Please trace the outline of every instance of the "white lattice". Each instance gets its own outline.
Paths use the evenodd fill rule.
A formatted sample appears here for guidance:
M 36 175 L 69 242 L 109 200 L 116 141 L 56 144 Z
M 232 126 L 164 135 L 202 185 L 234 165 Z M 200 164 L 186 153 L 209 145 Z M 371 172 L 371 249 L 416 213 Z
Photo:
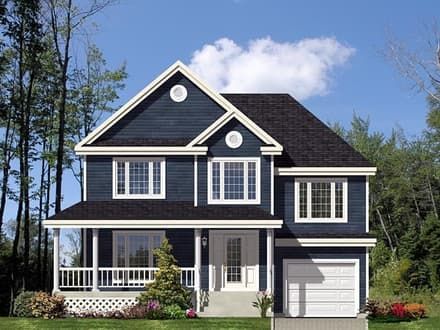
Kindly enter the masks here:
M 136 301 L 134 297 L 65 297 L 65 303 L 68 311 L 71 312 L 89 311 L 104 312 L 115 310 L 120 310 L 127 306 L 134 305 Z

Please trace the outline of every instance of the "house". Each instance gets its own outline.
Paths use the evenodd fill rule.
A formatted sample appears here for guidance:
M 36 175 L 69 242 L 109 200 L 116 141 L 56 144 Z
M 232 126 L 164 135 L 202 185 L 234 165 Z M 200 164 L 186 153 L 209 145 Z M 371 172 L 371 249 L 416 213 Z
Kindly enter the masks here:
M 267 290 L 275 294 L 274 313 L 292 317 L 356 317 L 368 297 L 368 250 L 377 241 L 369 235 L 368 204 L 368 177 L 375 174 L 376 168 L 292 97 L 286 94 L 220 94 L 208 87 L 179 61 L 169 68 L 111 116 L 75 147 L 76 153 L 84 157 L 84 195 L 82 201 L 45 220 L 44 227 L 53 229 L 54 241 L 53 289 L 55 294 L 63 294 L 71 310 L 86 309 L 107 310 L 133 303 L 145 284 L 154 280 L 155 260 L 152 252 L 166 236 L 174 248 L 173 252 L 181 268 L 181 283 L 194 291 L 194 306 L 204 315 L 259 315 L 251 305 L 258 291 Z M 60 229 L 82 229 L 84 255 L 82 268 L 59 266 Z

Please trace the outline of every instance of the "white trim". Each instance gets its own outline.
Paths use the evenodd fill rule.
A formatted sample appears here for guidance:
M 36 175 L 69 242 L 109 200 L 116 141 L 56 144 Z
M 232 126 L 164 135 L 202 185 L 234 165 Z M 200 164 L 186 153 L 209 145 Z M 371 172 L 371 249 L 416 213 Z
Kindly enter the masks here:
M 194 286 L 196 305 L 196 312 L 200 312 L 200 303 L 201 297 L 200 293 L 201 281 L 201 271 L 202 261 L 201 257 L 202 253 L 201 238 L 201 229 L 195 229 L 194 232 L 194 266 L 195 270 L 194 275 Z
M 198 205 L 198 157 L 196 154 L 194 157 L 194 206 L 197 207 Z
M 266 281 L 267 285 L 267 291 L 269 292 L 273 292 L 273 286 L 272 288 L 273 278 L 274 254 L 274 230 L 272 229 L 266 229 L 266 265 L 267 277 Z
M 284 176 L 286 175 L 291 176 L 333 176 L 337 175 L 346 176 L 368 176 L 376 174 L 376 167 L 297 167 L 283 168 L 277 167 L 274 174 Z
M 208 150 L 208 146 L 185 147 L 187 146 L 168 147 L 158 146 L 152 147 L 144 146 L 140 147 L 128 146 L 94 147 L 87 146 L 79 148 L 81 149 L 76 151 L 76 155 L 115 155 L 120 156 L 127 155 L 134 156 L 139 155 L 144 156 L 153 155 L 157 156 L 158 154 L 163 155 L 206 155 Z
M 366 188 L 365 186 L 366 192 L 366 205 L 365 209 L 366 217 L 366 231 L 368 234 L 369 230 L 369 178 L 367 175 L 366 180 Z
M 60 291 L 59 286 L 59 272 L 60 264 L 59 260 L 60 244 L 60 229 L 58 228 L 54 228 L 53 231 L 53 289 L 52 293 L 54 294 Z
M 295 214 L 294 223 L 348 223 L 348 182 L 347 178 L 343 177 L 324 178 L 308 177 L 299 177 L 295 178 L 294 187 L 294 195 L 295 201 L 294 206 L 295 210 Z M 312 207 L 311 184 L 317 182 L 325 182 L 331 184 L 331 218 L 312 218 Z M 343 214 L 342 218 L 335 218 L 335 182 L 342 182 L 343 188 Z M 308 218 L 300 218 L 300 198 L 299 187 L 300 183 L 307 183 L 307 210 Z
M 377 240 L 376 238 L 277 238 L 275 241 L 275 246 L 278 247 L 336 247 L 375 247 Z
M 83 151 L 84 145 L 90 144 L 94 141 L 141 102 L 150 95 L 174 74 L 178 72 L 182 73 L 187 78 L 218 104 L 227 112 L 231 112 L 238 117 L 236 118 L 255 134 L 262 139 L 266 140 L 277 148 L 282 150 L 282 146 L 273 138 L 246 116 L 225 98 L 218 93 L 214 91 L 198 78 L 194 74 L 189 68 L 180 61 L 177 61 L 161 74 L 143 89 L 100 125 L 79 143 L 75 147 L 75 151 L 79 152 Z
M 211 157 L 213 158 L 208 158 L 207 171 L 208 176 L 207 181 L 208 186 L 207 189 L 208 196 L 207 198 L 208 204 L 241 204 L 239 205 L 248 204 L 260 204 L 261 198 L 261 177 L 260 173 L 261 171 L 260 158 L 256 157 Z M 228 200 L 224 199 L 224 162 L 241 162 L 245 163 L 244 170 L 244 199 L 238 200 Z M 248 162 L 256 162 L 256 199 L 252 200 L 247 198 L 248 194 Z M 220 162 L 220 199 L 216 200 L 212 199 L 212 162 Z
M 95 228 L 93 228 L 92 233 L 92 269 L 93 267 L 92 274 L 92 291 L 95 292 L 99 291 L 98 277 L 99 275 L 99 229 Z
M 360 308 L 360 259 L 326 259 L 314 258 L 312 259 L 283 259 L 283 312 L 285 316 L 289 316 L 288 307 L 287 284 L 287 263 L 322 263 L 337 264 L 339 263 L 354 264 L 355 268 L 355 314 L 350 316 L 356 317 L 359 312 Z M 340 317 L 342 316 L 322 315 L 322 317 Z M 321 317 L 319 316 L 312 316 L 315 317 Z M 304 317 L 309 317 L 307 316 L 301 316 Z
M 271 155 L 270 166 L 270 183 L 271 187 L 270 194 L 271 198 L 270 213 L 272 215 L 274 215 L 274 157 L 275 156 Z
M 368 300 L 369 296 L 369 249 L 368 247 L 364 248 L 366 249 L 366 282 L 365 281 L 366 289 L 366 300 Z
M 112 158 L 112 167 L 113 171 L 112 178 L 112 183 L 113 199 L 165 199 L 166 193 L 166 162 L 165 158 L 161 157 L 147 158 L 149 157 L 135 158 L 131 158 L 129 157 L 125 158 L 117 157 Z M 148 194 L 129 194 L 129 163 L 133 161 L 139 161 L 148 162 L 149 166 L 149 185 Z M 117 162 L 125 162 L 125 194 L 118 194 L 117 189 Z M 161 173 L 160 182 L 160 194 L 153 194 L 153 162 L 159 162 L 160 162 Z
M 281 228 L 284 220 L 258 220 L 254 219 L 238 220 L 233 219 L 229 220 L 129 220 L 125 219 L 113 220 L 95 220 L 91 219 L 89 220 L 44 220 L 43 224 L 45 228 L 244 228 L 242 229 L 253 228 L 257 229 L 262 228 Z
M 148 241 L 149 257 L 149 265 L 144 267 L 154 267 L 153 262 L 153 254 L 152 241 L 149 236 L 159 236 L 161 244 L 165 237 L 165 231 L 124 231 L 119 230 L 117 231 L 112 231 L 112 267 L 118 267 L 117 262 L 117 239 L 118 235 L 123 235 L 125 238 L 125 266 L 118 266 L 121 267 L 135 267 L 129 265 L 128 260 L 129 260 L 128 255 L 129 251 L 128 246 L 129 236 L 147 236 L 149 237 Z
M 87 157 L 88 156 L 84 155 L 83 166 L 83 200 L 86 201 L 87 201 Z
M 204 143 L 207 140 L 221 128 L 231 120 L 234 119 L 238 120 L 243 125 L 266 144 L 268 144 L 271 146 L 264 146 L 260 147 L 260 150 L 270 153 L 271 152 L 276 152 L 281 154 L 283 147 L 275 140 L 268 134 L 246 116 L 234 107 L 234 110 L 226 113 L 220 117 L 212 124 L 190 142 L 186 147 L 194 147 L 195 145 Z

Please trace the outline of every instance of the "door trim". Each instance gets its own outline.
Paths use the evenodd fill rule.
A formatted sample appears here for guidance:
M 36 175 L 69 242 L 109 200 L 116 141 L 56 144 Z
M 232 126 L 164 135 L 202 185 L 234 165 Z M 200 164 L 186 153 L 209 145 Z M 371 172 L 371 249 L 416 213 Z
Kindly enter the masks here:
M 354 264 L 355 270 L 355 314 L 350 317 L 356 317 L 359 312 L 360 306 L 360 259 L 327 259 L 314 258 L 310 259 L 283 259 L 283 312 L 285 316 L 290 317 L 288 306 L 288 300 L 287 287 L 288 283 L 287 274 L 287 263 L 318 263 L 339 264 L 343 263 L 348 264 Z M 342 317 L 337 315 L 333 316 L 329 315 L 322 316 L 318 316 L 303 316 L 306 317 Z
M 255 266 L 256 278 L 256 283 L 254 287 L 249 288 L 245 286 L 238 288 L 226 288 L 222 287 L 219 291 L 259 291 L 260 285 L 259 276 L 260 278 L 259 269 L 260 258 L 259 243 L 259 230 L 209 230 L 209 241 L 208 245 L 209 251 L 209 263 L 208 270 L 209 286 L 208 284 L 209 291 L 214 291 L 214 287 L 213 274 L 214 276 L 213 259 L 214 255 L 213 236 L 217 234 L 222 235 L 228 235 L 226 234 L 234 235 L 249 236 L 253 236 L 255 244 L 256 245 L 252 247 L 257 249 L 256 258 L 257 262 Z M 249 248 L 249 246 L 244 247 L 244 251 Z M 221 281 L 223 279 L 216 279 L 216 282 L 220 280 Z

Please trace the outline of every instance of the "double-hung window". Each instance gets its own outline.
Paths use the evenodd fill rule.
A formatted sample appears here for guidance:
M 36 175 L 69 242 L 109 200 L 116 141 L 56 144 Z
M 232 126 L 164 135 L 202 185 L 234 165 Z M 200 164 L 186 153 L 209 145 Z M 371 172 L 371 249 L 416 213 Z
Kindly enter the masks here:
M 129 158 L 125 159 L 121 158 L 113 158 L 113 197 L 122 199 L 127 198 L 144 199 L 158 199 L 165 198 L 165 160 L 162 158 Z
M 295 178 L 295 222 L 311 223 L 324 222 L 347 222 L 348 199 L 347 178 Z
M 259 158 L 211 158 L 208 162 L 208 204 L 256 204 L 260 203 L 260 163 Z
M 113 267 L 156 267 L 156 261 L 154 257 L 153 250 L 159 247 L 165 235 L 163 231 L 150 232 L 142 231 L 113 231 Z

